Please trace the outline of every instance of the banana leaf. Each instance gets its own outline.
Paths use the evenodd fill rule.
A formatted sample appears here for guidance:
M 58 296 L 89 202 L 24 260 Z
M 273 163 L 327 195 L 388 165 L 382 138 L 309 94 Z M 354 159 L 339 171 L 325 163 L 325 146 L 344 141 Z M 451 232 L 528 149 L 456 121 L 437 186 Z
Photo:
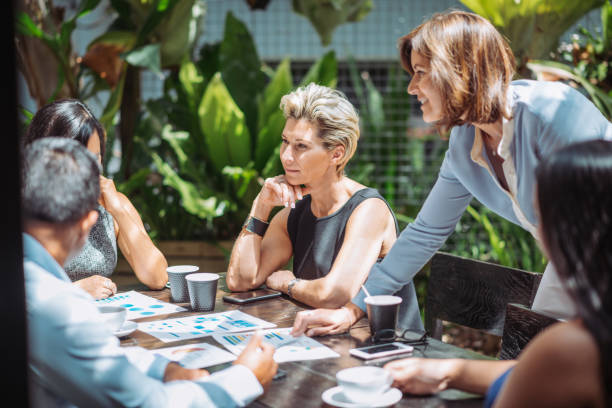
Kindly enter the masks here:
M 181 205 L 190 213 L 204 219 L 210 219 L 221 216 L 233 207 L 229 201 L 220 199 L 213 195 L 206 198 L 201 195 L 201 188 L 190 182 L 183 180 L 168 164 L 163 161 L 159 155 L 153 152 L 152 156 L 158 171 L 163 177 L 163 184 L 171 187 L 178 191 L 181 197 Z
M 311 22 L 311 23 L 319 35 L 322 45 L 326 46 L 330 44 L 333 32 L 338 26 L 348 22 L 356 22 L 362 20 L 373 9 L 373 4 L 372 0 L 292 0 L 293 11 L 304 16 Z
M 268 85 L 264 90 L 259 101 L 258 108 L 258 125 L 259 131 L 257 137 L 257 143 L 255 153 L 255 169 L 259 170 L 263 169 L 266 163 L 274 152 L 275 148 L 280 144 L 280 136 L 284 127 L 285 119 L 280 108 L 280 99 L 292 90 L 292 80 L 289 61 L 290 60 L 286 59 L 281 62 Z
M 335 52 L 332 50 L 323 55 L 323 56 L 312 65 L 302 80 L 299 85 L 300 87 L 305 86 L 312 82 L 332 88 L 335 88 L 337 84 L 338 68 Z
M 266 83 L 266 77 L 261 68 L 262 64 L 258 56 L 254 42 L 250 33 L 245 25 L 229 11 L 226 17 L 224 37 L 221 43 L 219 51 L 219 62 L 220 70 L 223 80 L 233 99 L 244 115 L 246 124 L 250 135 L 257 136 L 257 102 L 255 96 L 261 93 Z
M 245 116 L 233 99 L 225 85 L 219 72 L 210 81 L 198 110 L 201 129 L 204 136 L 211 161 L 220 174 L 226 165 L 244 167 L 251 161 L 251 140 L 246 123 Z
M 584 15 L 591 10 L 602 6 L 607 0 L 520 0 L 461 0 L 462 3 L 476 13 L 488 19 L 510 40 L 510 44 L 519 64 L 526 59 L 540 59 L 548 57 L 549 53 L 555 49 L 561 36 Z

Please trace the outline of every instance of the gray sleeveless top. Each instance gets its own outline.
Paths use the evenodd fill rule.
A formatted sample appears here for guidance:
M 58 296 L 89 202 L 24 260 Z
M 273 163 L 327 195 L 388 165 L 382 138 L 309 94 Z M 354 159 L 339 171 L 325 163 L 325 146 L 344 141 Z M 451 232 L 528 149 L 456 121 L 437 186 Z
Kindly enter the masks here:
M 94 275 L 99 275 L 107 277 L 111 276 L 117 264 L 117 246 L 113 218 L 111 214 L 102 206 L 98 204 L 97 208 L 99 215 L 97 222 L 92 228 L 89 234 L 88 238 L 81 251 L 64 265 L 64 269 L 71 280 L 74 281 Z
M 343 244 L 347 222 L 355 208 L 366 199 L 375 198 L 381 199 L 387 204 L 395 222 L 396 234 L 399 233 L 399 227 L 394 214 L 386 200 L 374 188 L 365 188 L 355 192 L 342 207 L 332 214 L 321 218 L 316 218 L 311 210 L 311 198 L 309 194 L 296 203 L 296 208 L 292 209 L 288 217 L 287 226 L 290 239 L 293 246 L 293 273 L 298 278 L 310 280 L 320 278 L 328 274 Z

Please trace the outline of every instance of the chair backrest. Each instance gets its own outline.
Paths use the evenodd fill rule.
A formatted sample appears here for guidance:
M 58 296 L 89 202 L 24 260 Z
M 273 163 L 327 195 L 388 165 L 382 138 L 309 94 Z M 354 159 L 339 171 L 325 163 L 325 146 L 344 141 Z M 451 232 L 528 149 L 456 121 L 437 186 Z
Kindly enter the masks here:
M 460 257 L 438 251 L 433 257 L 430 264 L 425 311 L 425 326 L 431 336 L 440 339 L 442 334 L 442 321 L 447 321 L 487 332 L 498 336 L 502 335 L 507 304 L 512 302 L 531 306 L 541 278 L 541 274 Z
M 513 303 L 509 303 L 507 307 L 502 339 L 502 345 L 499 359 L 515 359 L 530 340 L 549 325 L 559 322 L 559 320 L 532 310 L 524 305 Z

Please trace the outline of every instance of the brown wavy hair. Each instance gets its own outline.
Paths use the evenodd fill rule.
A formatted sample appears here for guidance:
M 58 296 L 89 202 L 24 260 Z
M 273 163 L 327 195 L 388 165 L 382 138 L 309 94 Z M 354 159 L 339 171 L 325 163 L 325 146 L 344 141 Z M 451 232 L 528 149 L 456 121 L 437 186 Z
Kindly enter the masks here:
M 413 50 L 429 60 L 432 83 L 441 93 L 443 104 L 443 118 L 438 123 L 442 130 L 466 123 L 494 123 L 501 117 L 510 118 L 511 114 L 506 108 L 506 94 L 516 68 L 514 56 L 506 40 L 489 21 L 473 13 L 453 10 L 447 12 L 434 14 L 431 18 L 397 41 L 403 67 L 410 75 L 414 75 L 411 63 L 411 51 Z

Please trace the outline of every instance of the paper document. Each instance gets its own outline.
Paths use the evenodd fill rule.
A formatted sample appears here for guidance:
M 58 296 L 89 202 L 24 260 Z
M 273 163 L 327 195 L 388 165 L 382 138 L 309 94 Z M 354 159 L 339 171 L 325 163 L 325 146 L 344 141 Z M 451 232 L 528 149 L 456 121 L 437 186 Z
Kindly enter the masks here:
M 203 368 L 225 363 L 236 360 L 236 356 L 216 346 L 206 343 L 196 343 L 181 346 L 151 350 L 149 350 L 151 353 L 158 354 L 163 356 L 182 365 L 183 367 L 191 369 Z
M 179 318 L 140 323 L 138 325 L 138 329 L 165 342 L 169 342 L 183 340 L 212 335 L 216 333 L 230 333 L 275 327 L 275 324 L 260 319 L 238 310 L 233 310 L 224 312 L 211 314 L 190 316 Z
M 291 328 L 280 328 L 278 329 L 266 330 L 262 331 L 264 341 L 273 345 L 276 349 L 274 356 L 274 360 L 278 363 L 292 361 L 314 360 L 318 359 L 339 357 L 340 355 L 328 347 L 309 337 L 303 335 L 298 337 L 294 337 L 290 335 Z M 231 352 L 237 355 L 241 353 L 250 339 L 253 333 L 230 334 L 216 334 L 212 337 Z
M 121 306 L 127 308 L 126 320 L 132 320 L 140 318 L 148 317 L 186 311 L 187 309 L 176 305 L 158 300 L 149 296 L 143 295 L 135 291 L 118 293 L 112 297 L 96 300 L 96 304 L 101 305 Z

